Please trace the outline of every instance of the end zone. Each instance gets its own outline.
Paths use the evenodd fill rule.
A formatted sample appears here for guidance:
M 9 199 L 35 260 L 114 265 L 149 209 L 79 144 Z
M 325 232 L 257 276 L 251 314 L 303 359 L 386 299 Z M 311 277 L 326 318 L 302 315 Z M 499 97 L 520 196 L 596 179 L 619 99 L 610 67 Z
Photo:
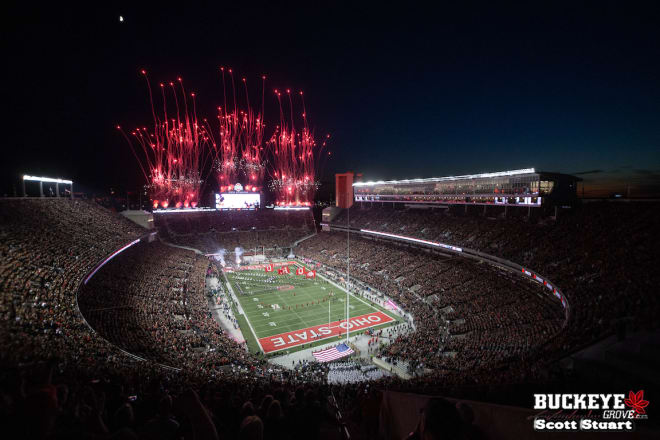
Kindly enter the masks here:
M 351 332 L 362 330 L 379 325 L 394 321 L 394 319 L 381 311 L 374 312 L 351 318 L 346 323 L 346 319 L 324 324 L 267 337 L 260 338 L 259 342 L 262 348 L 265 353 L 270 353 L 301 345 L 326 339 L 345 334 L 347 329 Z

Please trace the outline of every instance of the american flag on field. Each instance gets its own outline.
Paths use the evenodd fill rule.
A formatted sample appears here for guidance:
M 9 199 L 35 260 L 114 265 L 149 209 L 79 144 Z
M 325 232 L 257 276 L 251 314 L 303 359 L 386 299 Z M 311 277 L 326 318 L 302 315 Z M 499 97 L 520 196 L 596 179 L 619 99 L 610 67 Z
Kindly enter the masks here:
M 349 355 L 354 352 L 347 344 L 343 343 L 337 346 L 316 352 L 313 353 L 313 356 L 320 362 L 327 362 L 335 360 Z

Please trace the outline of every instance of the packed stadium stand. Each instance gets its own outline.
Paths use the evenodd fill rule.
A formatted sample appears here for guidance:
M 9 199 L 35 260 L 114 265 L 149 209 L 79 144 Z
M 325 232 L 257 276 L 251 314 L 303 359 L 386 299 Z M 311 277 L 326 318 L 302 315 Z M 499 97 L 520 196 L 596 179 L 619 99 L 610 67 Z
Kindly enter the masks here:
M 50 358 L 62 354 L 83 365 L 94 361 L 107 345 L 92 334 L 77 310 L 75 293 L 86 274 L 111 253 L 127 243 L 141 236 L 144 232 L 131 222 L 98 206 L 84 201 L 59 199 L 1 199 L 0 204 L 1 247 L 2 251 L 1 268 L 3 328 L 2 336 L 3 356 L 18 362 Z
M 314 220 L 310 210 L 293 211 L 266 209 L 256 211 L 236 210 L 179 214 L 154 214 L 154 221 L 161 237 L 173 243 L 194 248 L 206 253 L 212 253 L 221 248 L 232 250 L 236 247 L 243 247 L 246 251 L 265 248 L 269 249 L 289 247 L 296 241 L 315 233 Z
M 158 242 L 139 244 L 128 249 L 111 261 L 80 290 L 78 301 L 81 313 L 99 334 L 126 352 L 173 367 L 191 369 L 204 365 L 210 368 L 223 366 L 233 361 L 248 365 L 255 363 L 246 352 L 233 341 L 226 338 L 209 315 L 207 301 L 204 295 L 205 279 L 209 264 L 208 259 L 193 252 L 167 246 Z M 208 346 L 215 347 L 213 351 L 206 350 Z
M 572 321 L 568 332 L 563 333 L 562 340 L 566 347 L 584 344 L 614 329 L 617 319 L 628 317 L 644 322 L 653 320 L 651 315 L 658 307 L 658 301 L 649 272 L 660 239 L 653 226 L 660 210 L 657 203 L 620 203 L 598 202 L 585 204 L 573 212 L 566 212 L 555 221 L 545 218 L 534 222 L 527 219 L 493 218 L 463 214 L 463 210 L 429 210 L 378 208 L 366 209 L 352 208 L 350 214 L 344 210 L 333 222 L 337 225 L 346 225 L 349 215 L 351 227 L 393 233 L 472 248 L 532 268 L 552 280 L 564 290 L 573 310 Z
M 330 225 L 336 230 L 315 235 L 301 242 L 295 252 L 340 272 L 346 268 L 346 225 L 357 230 L 351 234 L 351 276 L 387 294 L 414 316 L 416 331 L 394 338 L 376 354 L 389 362 L 423 369 L 427 373 L 406 381 L 352 364 L 329 366 L 304 362 L 285 370 L 248 353 L 211 320 L 203 285 L 209 269 L 207 257 L 154 240 L 149 231 L 92 202 L 74 199 L 1 199 L 0 204 L 0 274 L 2 326 L 2 408 L 0 414 L 6 426 L 19 429 L 23 438 L 238 438 L 246 432 L 244 419 L 260 425 L 267 439 L 339 438 L 335 402 L 339 405 L 353 438 L 376 438 L 382 391 L 399 390 L 519 404 L 530 397 L 529 384 L 563 383 L 567 378 L 551 368 L 551 362 L 612 332 L 623 318 L 630 331 L 642 326 L 657 328 L 658 299 L 652 282 L 659 239 L 655 226 L 660 209 L 657 203 L 588 203 L 555 219 L 490 218 L 451 210 L 373 208 L 344 210 Z M 213 246 L 286 246 L 315 232 L 311 214 L 235 212 L 219 217 L 168 215 L 154 217 L 161 239 L 214 252 Z M 360 236 L 359 229 L 387 232 L 470 248 L 530 267 L 560 286 L 571 304 L 571 313 L 566 316 L 559 302 L 532 283 L 488 263 L 467 260 L 391 241 Z M 223 234 L 236 234 L 225 242 Z
M 383 355 L 390 360 L 407 361 L 414 369 L 418 366 L 438 370 L 463 371 L 462 375 L 468 376 L 484 368 L 492 368 L 506 361 L 513 363 L 545 343 L 561 329 L 563 318 L 559 302 L 545 301 L 534 294 L 535 287 L 523 280 L 487 266 L 441 256 L 434 256 L 420 250 L 403 248 L 391 243 L 376 242 L 355 237 L 351 244 L 352 276 L 383 292 L 415 317 L 416 331 L 408 335 L 401 336 L 383 350 Z M 298 251 L 303 255 L 330 267 L 344 269 L 346 262 L 346 234 L 339 232 L 323 233 L 302 243 Z

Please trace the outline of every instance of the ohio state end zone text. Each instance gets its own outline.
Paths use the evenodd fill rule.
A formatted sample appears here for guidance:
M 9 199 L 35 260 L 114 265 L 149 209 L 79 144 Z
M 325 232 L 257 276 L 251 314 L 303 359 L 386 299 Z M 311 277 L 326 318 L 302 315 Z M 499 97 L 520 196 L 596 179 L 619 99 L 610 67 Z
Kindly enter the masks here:
M 345 334 L 347 329 L 351 332 L 362 330 L 394 321 L 394 319 L 381 311 L 378 311 L 350 318 L 348 322 L 342 320 L 284 333 L 259 339 L 259 342 L 264 352 L 269 353 L 286 349 L 308 343 L 316 342 L 322 340 Z

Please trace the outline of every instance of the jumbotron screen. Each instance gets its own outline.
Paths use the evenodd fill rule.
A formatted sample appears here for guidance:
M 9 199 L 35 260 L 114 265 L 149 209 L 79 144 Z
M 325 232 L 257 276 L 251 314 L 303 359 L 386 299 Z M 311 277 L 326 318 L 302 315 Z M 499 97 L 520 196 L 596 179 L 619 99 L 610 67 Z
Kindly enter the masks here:
M 216 205 L 216 209 L 258 209 L 260 206 L 260 193 L 216 193 L 215 197 Z

